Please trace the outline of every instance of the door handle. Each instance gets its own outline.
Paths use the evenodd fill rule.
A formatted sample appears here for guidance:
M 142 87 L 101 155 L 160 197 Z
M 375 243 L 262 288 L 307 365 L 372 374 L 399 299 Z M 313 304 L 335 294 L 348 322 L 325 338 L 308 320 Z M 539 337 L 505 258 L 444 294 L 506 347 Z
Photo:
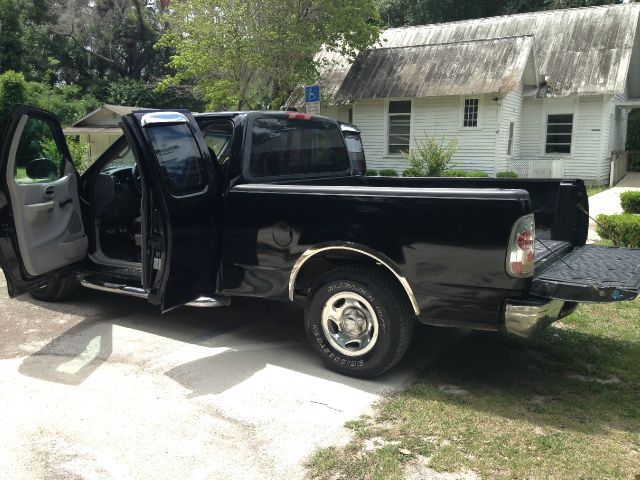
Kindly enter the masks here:
M 55 196 L 55 188 L 53 185 L 49 185 L 44 188 L 43 197 L 48 200 L 54 198 Z
M 71 198 L 67 198 L 69 199 L 64 200 L 59 203 L 59 207 L 62 208 L 66 206 L 67 204 L 72 203 L 73 200 Z

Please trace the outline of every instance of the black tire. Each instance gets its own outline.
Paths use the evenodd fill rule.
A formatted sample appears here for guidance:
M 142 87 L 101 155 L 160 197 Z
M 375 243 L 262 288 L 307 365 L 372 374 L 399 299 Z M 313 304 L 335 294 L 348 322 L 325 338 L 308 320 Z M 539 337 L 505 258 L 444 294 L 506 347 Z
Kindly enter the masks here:
M 77 279 L 75 275 L 69 275 L 44 285 L 30 292 L 30 295 L 34 298 L 38 300 L 50 302 L 57 302 L 65 300 L 72 296 L 77 287 Z
M 312 346 L 329 368 L 343 374 L 363 378 L 369 378 L 379 375 L 388 370 L 398 363 L 407 351 L 411 340 L 416 318 L 406 294 L 392 277 L 376 267 L 360 266 L 349 266 L 335 269 L 325 274 L 314 283 L 309 296 L 305 310 L 305 327 L 308 338 Z M 323 310 L 330 300 L 340 296 L 343 292 L 356 294 L 367 301 L 374 312 L 378 327 L 377 337 L 370 350 L 365 352 L 365 348 L 355 347 L 355 351 L 346 355 L 334 346 L 338 341 L 328 339 L 322 320 Z M 334 328 L 336 322 L 326 322 Z M 360 355 L 356 354 L 358 349 L 364 352 Z M 342 301 L 338 298 L 336 306 Z M 349 345 L 342 345 L 343 349 Z

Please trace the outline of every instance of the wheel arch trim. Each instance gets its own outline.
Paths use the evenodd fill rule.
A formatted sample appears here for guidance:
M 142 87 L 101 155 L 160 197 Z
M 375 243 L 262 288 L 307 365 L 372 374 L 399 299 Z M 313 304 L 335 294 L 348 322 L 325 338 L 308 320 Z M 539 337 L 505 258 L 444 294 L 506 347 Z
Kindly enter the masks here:
M 292 269 L 289 280 L 289 300 L 293 302 L 296 282 L 299 273 L 306 262 L 318 254 L 329 251 L 337 250 L 353 252 L 367 256 L 386 268 L 398 281 L 404 290 L 409 300 L 416 315 L 420 315 L 420 308 L 412 289 L 406 278 L 402 275 L 394 264 L 392 260 L 385 255 L 370 248 L 360 244 L 352 242 L 332 242 L 328 243 L 319 244 L 308 249 L 301 255 L 295 263 Z

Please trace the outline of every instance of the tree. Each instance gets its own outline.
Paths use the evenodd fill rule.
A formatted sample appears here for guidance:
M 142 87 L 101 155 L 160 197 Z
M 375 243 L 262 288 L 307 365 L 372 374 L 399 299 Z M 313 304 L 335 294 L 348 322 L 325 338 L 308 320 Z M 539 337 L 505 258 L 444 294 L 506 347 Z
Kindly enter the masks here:
M 155 74 L 163 74 L 163 66 L 168 58 L 162 58 L 165 51 L 153 49 L 160 35 L 159 7 L 154 0 L 66 0 L 59 3 L 54 10 L 55 20 L 50 23 L 50 30 L 63 42 L 67 42 L 67 57 L 61 59 L 63 66 L 73 66 L 81 80 L 104 77 L 127 78 L 137 80 L 150 78 Z
M 191 83 L 205 98 L 210 109 L 235 109 L 280 107 L 297 84 L 314 80 L 316 73 L 315 55 L 322 48 L 352 56 L 360 49 L 366 48 L 377 40 L 379 33 L 376 9 L 371 0 L 265 0 L 186 0 L 172 3 L 165 17 L 170 27 L 161 38 L 160 45 L 176 50 L 169 64 L 177 72 L 163 80 L 163 88 Z
M 18 103 L 26 103 L 27 100 L 26 83 L 24 76 L 20 73 L 10 70 L 0 75 L 0 136 L 2 133 L 7 123 L 9 114 L 14 105 Z
M 22 6 L 18 0 L 0 0 L 0 73 L 10 70 L 20 71 L 23 64 L 23 43 L 22 38 L 23 34 L 22 19 Z

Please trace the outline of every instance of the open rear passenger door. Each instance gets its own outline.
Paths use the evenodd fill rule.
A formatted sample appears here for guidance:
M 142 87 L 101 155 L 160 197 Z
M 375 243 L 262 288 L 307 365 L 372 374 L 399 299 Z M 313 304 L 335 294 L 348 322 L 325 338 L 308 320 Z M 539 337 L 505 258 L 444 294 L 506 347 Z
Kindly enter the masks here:
M 222 219 L 222 207 L 221 196 L 217 186 L 219 182 L 205 141 L 193 116 L 188 111 L 141 111 L 124 116 L 122 120 L 123 128 L 136 157 L 142 180 L 142 283 L 151 303 L 160 304 L 162 312 L 181 306 L 202 296 L 213 296 L 216 292 L 220 258 L 220 227 Z
M 73 165 L 59 121 L 53 114 L 36 108 L 18 105 L 10 114 L 3 138 L 0 153 L 0 261 L 7 280 L 9 295 L 13 297 L 75 270 L 87 255 L 88 241 L 84 231 L 78 192 L 78 175 Z

